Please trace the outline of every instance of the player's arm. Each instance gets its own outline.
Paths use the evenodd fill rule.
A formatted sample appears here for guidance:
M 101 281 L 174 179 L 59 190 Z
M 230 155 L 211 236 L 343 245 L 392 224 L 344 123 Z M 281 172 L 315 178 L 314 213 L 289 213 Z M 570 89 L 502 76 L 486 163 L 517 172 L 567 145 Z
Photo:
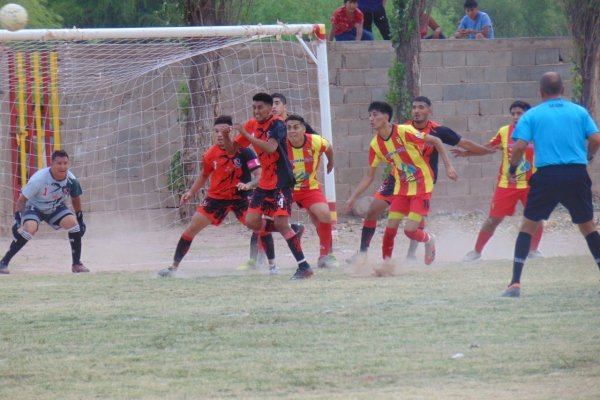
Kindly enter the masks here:
M 238 190 L 245 191 L 252 190 L 256 188 L 260 179 L 262 169 L 263 168 L 259 167 L 250 172 L 252 177 L 250 181 L 246 183 L 240 182 L 236 185 Z
M 345 212 L 350 212 L 354 204 L 360 195 L 370 186 L 374 179 L 376 171 L 377 171 L 377 167 L 369 167 L 367 174 L 365 174 L 353 193 L 347 200 L 345 204 Z
M 21 213 L 24 211 L 27 200 L 28 200 L 26 196 L 22 193 L 20 193 L 16 203 L 15 210 L 16 212 Z
M 71 197 L 71 203 L 76 214 L 81 213 L 82 211 L 81 197 L 79 196 L 75 197 Z
M 445 166 L 446 173 L 447 177 L 453 180 L 457 180 L 458 176 L 449 159 L 448 154 L 441 140 L 433 135 L 424 135 L 423 140 L 428 143 L 433 144 L 442 160 Z
M 517 168 L 526 150 L 528 144 L 529 143 L 522 139 L 517 139 L 514 144 L 512 148 L 512 153 L 510 159 L 510 163 L 508 173 L 509 180 L 513 181 L 516 174 Z
M 182 196 L 180 200 L 180 206 L 184 205 L 200 191 L 205 185 L 209 177 L 208 175 L 201 174 L 195 181 L 191 188 L 186 192 Z
M 600 133 L 595 133 L 588 137 L 587 152 L 587 156 L 588 164 L 592 162 L 597 152 L 600 147 Z
M 259 149 L 264 152 L 268 154 L 274 153 L 277 149 L 278 145 L 278 141 L 274 138 L 269 138 L 266 142 L 256 138 L 248 133 L 245 129 L 241 124 L 235 124 L 235 129 L 240 132 L 241 135 L 246 139 L 253 145 L 255 149 Z
M 324 153 L 327 159 L 327 173 L 329 173 L 333 170 L 334 166 L 334 154 L 333 149 L 331 145 L 329 145 L 325 151 Z
M 80 229 L 81 236 L 83 237 L 85 233 L 87 228 L 83 218 L 81 196 L 74 196 L 76 197 L 71 197 L 71 203 L 77 219 Z
M 228 130 L 224 131 L 223 130 L 222 135 L 225 149 L 228 154 L 228 155 L 232 155 L 236 154 L 239 147 L 239 143 L 236 143 L 238 142 L 232 140 L 231 135 L 231 129 Z M 236 128 L 238 124 L 236 124 Z
M 355 24 L 356 32 L 356 41 L 361 41 L 363 33 L 363 24 L 361 23 L 357 23 Z
M 461 149 L 450 149 L 450 152 L 456 157 L 482 156 L 495 153 L 498 149 L 487 144 L 485 145 L 481 145 L 468 139 L 461 138 L 461 139 L 457 145 Z

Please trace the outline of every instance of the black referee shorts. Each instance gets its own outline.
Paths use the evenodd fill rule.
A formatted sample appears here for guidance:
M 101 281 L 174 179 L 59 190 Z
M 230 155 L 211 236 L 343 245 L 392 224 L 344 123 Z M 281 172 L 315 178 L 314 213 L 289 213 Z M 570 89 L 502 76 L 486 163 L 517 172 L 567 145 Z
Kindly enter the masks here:
M 593 219 L 593 211 L 591 181 L 587 171 L 586 165 L 576 164 L 549 166 L 539 168 L 530 180 L 530 190 L 524 212 L 525 217 L 534 221 L 547 220 L 556 206 L 560 203 L 569 211 L 573 223 L 578 224 L 584 223 Z

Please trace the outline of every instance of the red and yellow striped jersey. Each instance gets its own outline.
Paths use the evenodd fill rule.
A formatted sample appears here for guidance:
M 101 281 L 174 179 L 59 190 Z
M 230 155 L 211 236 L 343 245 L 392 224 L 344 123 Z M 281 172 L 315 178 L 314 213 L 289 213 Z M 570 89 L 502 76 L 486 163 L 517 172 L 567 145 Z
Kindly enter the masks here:
M 304 144 L 299 148 L 292 146 L 288 139 L 287 144 L 287 149 L 288 157 L 292 165 L 294 175 L 296 179 L 295 191 L 306 189 L 320 189 L 320 183 L 317 178 L 317 174 L 321 156 L 329 147 L 330 143 L 324 138 L 316 134 L 305 134 Z
M 433 173 L 429 164 L 423 153 L 425 150 L 426 144 L 423 138 L 425 136 L 410 125 L 393 125 L 392 133 L 387 140 L 382 139 L 378 134 L 371 140 L 369 155 L 369 165 L 374 168 L 382 161 L 393 164 L 392 172 L 396 179 L 396 185 L 394 190 L 394 194 L 408 195 L 414 195 L 432 192 L 434 185 L 434 178 Z
M 510 183 L 507 177 L 512 152 L 512 148 L 515 143 L 512 138 L 512 134 L 514 129 L 514 123 L 500 128 L 496 135 L 489 141 L 489 145 L 502 148 L 502 161 L 499 169 L 498 180 L 498 187 L 505 188 L 526 189 L 528 186 L 528 182 L 535 170 L 534 163 L 534 148 L 531 141 L 528 145 L 524 155 L 518 165 L 516 175 L 516 182 Z

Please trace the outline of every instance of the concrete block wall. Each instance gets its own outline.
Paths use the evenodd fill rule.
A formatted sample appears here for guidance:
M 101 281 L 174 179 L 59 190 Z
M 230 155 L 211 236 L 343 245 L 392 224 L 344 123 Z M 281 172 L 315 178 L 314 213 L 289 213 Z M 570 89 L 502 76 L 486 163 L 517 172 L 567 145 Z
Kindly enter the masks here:
M 443 40 L 422 42 L 421 61 L 421 94 L 431 98 L 433 105 L 432 119 L 453 129 L 464 137 L 480 143 L 486 143 L 500 127 L 510 123 L 509 106 L 516 99 L 527 101 L 533 105 L 539 103 L 538 80 L 545 71 L 558 71 L 565 81 L 567 98 L 571 94 L 572 42 L 569 38 L 526 39 L 500 39 L 489 41 Z M 368 121 L 367 111 L 368 103 L 373 100 L 384 100 L 388 89 L 387 71 L 395 54 L 390 42 L 376 41 L 369 43 L 340 42 L 331 44 L 329 49 L 330 81 L 333 123 L 337 173 L 336 177 L 338 202 L 342 205 L 363 175 L 367 164 L 363 163 L 372 133 Z M 433 196 L 432 211 L 445 211 L 481 209 L 487 210 L 495 185 L 501 155 L 497 155 L 452 161 L 460 176 L 458 182 L 451 182 L 445 177 L 444 168 L 440 165 L 440 176 Z M 378 179 L 364 195 L 371 195 L 381 183 Z M 594 172 L 592 178 L 600 182 L 600 173 Z

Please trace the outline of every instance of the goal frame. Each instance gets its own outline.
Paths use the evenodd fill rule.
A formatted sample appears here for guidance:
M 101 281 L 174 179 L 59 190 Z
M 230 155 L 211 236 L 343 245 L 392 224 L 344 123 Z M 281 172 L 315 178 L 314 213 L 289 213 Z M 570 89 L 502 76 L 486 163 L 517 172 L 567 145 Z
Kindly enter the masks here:
M 15 41 L 77 41 L 109 39 L 163 39 L 186 37 L 190 38 L 247 36 L 259 39 L 263 37 L 286 35 L 295 36 L 317 66 L 319 106 L 320 108 L 321 134 L 333 145 L 327 52 L 326 28 L 324 24 L 281 24 L 277 25 L 204 26 L 185 27 L 135 28 L 71 29 L 26 29 L 13 32 L 0 29 L 0 43 Z M 325 194 L 332 216 L 333 222 L 337 221 L 335 185 L 335 172 L 326 173 L 326 163 L 322 163 Z M 317 42 L 315 54 L 303 41 L 302 35 L 315 35 Z

